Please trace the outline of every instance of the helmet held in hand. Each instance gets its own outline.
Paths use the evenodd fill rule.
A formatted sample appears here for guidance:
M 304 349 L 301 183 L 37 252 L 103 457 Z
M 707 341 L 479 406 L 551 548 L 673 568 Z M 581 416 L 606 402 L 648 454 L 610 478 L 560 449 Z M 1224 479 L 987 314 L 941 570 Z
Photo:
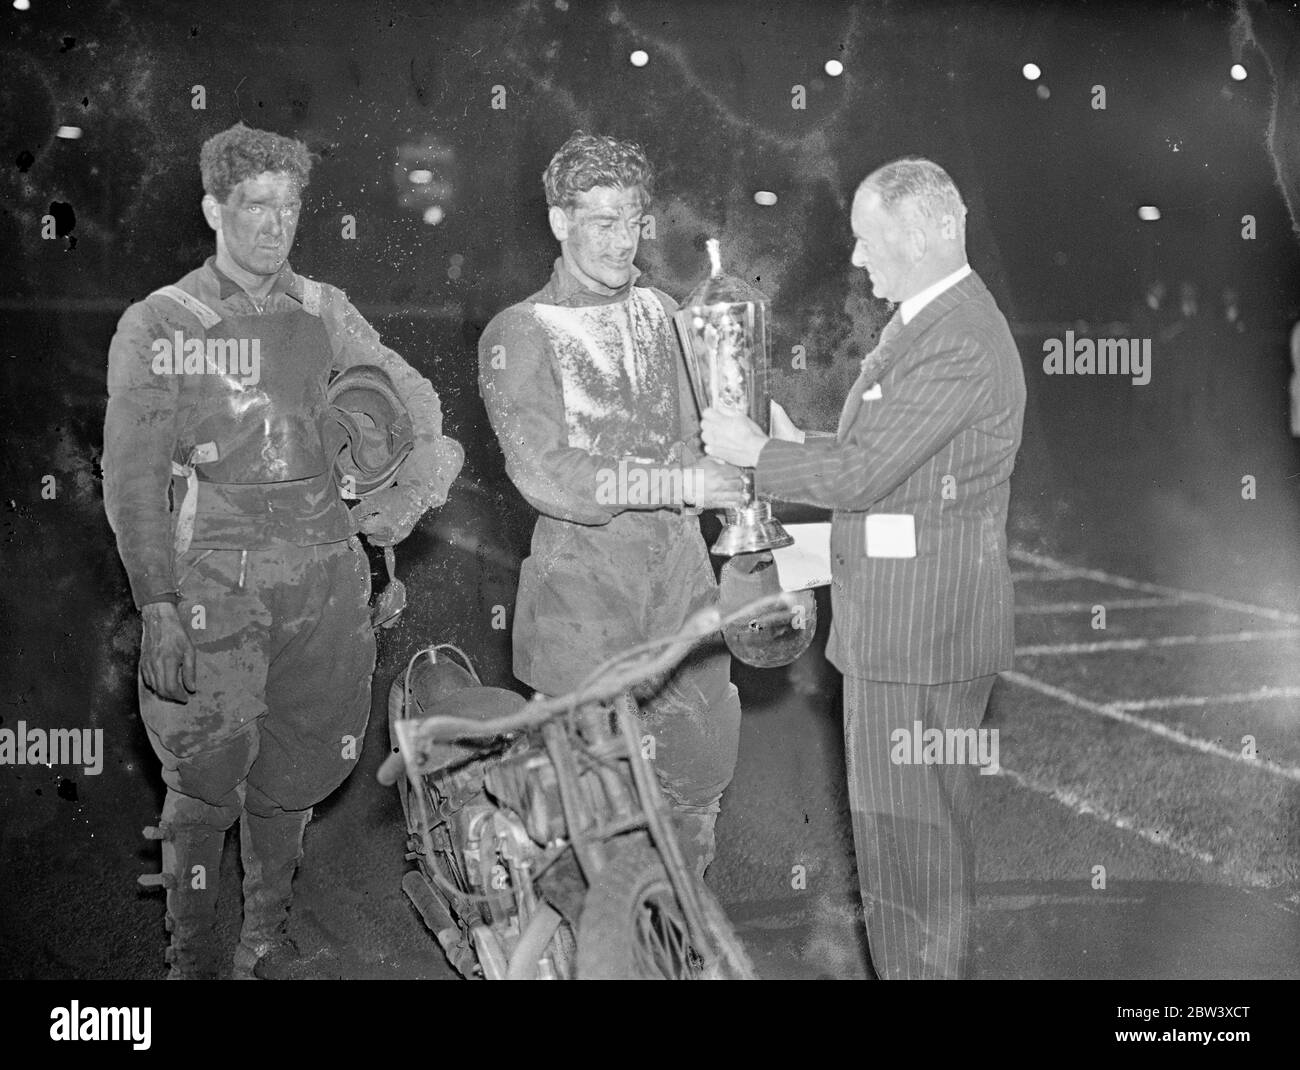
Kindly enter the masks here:
M 760 614 L 728 624 L 723 629 L 724 640 L 733 655 L 746 664 L 759 668 L 781 667 L 792 663 L 810 646 L 817 627 L 816 601 L 813 590 L 785 592 L 786 605 L 775 604 Z M 781 593 L 781 587 L 776 562 L 769 552 L 737 554 L 722 565 L 719 584 L 720 606 L 724 615 L 765 596 Z
M 386 371 L 374 365 L 355 365 L 339 374 L 327 387 L 327 399 L 332 409 L 325 436 L 336 479 L 345 497 L 360 498 L 391 485 L 401 464 L 414 447 L 414 431 L 411 417 Z

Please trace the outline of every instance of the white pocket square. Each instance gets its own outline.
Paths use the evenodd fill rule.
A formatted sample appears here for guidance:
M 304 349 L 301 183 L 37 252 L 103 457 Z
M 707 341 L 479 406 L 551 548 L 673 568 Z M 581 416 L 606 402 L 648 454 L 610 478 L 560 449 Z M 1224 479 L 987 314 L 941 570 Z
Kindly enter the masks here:
M 865 401 L 881 399 L 882 397 L 881 383 L 877 383 L 862 393 L 862 400 Z

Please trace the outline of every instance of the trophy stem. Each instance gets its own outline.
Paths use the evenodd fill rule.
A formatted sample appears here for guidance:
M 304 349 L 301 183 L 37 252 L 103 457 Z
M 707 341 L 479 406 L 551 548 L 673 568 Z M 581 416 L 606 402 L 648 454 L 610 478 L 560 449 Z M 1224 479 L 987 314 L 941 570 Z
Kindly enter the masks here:
M 711 548 L 712 555 L 727 557 L 790 546 L 794 541 L 779 522 L 772 517 L 770 503 L 763 501 L 756 501 L 743 507 L 729 507 L 724 512 L 723 530 Z

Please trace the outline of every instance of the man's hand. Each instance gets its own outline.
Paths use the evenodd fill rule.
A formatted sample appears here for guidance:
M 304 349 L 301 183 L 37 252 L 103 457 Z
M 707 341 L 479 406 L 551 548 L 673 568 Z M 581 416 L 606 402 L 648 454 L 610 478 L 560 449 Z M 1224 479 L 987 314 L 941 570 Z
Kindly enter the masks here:
M 768 438 L 755 423 L 746 416 L 732 410 L 709 407 L 701 415 L 701 432 L 706 452 L 711 456 L 738 467 L 755 468 L 760 453 Z
M 711 509 L 739 507 L 745 504 L 744 483 L 741 472 L 731 465 L 712 459 L 707 458 L 686 471 L 686 478 L 683 482 L 683 494 L 686 505 Z
M 371 544 L 382 547 L 396 545 L 405 539 L 426 510 L 422 499 L 415 488 L 399 484 L 368 495 L 355 509 L 360 531 L 365 534 Z
M 141 609 L 144 623 L 140 663 L 141 672 L 146 686 L 162 698 L 184 704 L 188 702 L 188 695 L 196 692 L 196 652 L 192 641 L 180 620 L 176 606 L 169 602 L 149 603 Z
M 771 437 L 782 440 L 800 443 L 805 442 L 805 433 L 794 424 L 782 406 L 774 400 L 770 403 L 770 415 Z

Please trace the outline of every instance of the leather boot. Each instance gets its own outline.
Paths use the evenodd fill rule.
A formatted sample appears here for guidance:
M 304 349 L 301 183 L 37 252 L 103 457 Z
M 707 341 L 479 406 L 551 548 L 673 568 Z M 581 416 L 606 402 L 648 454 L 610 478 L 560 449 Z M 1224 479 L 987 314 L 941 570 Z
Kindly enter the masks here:
M 260 816 L 245 810 L 241 818 L 241 854 L 244 870 L 244 914 L 240 942 L 234 957 L 234 976 L 239 979 L 269 979 L 291 975 L 299 956 L 296 947 L 286 933 L 294 874 L 302 855 L 303 834 L 313 812 L 309 809 L 304 811 L 282 811 L 272 816 Z
M 217 946 L 216 919 L 220 865 L 226 829 L 222 810 L 168 789 L 158 833 L 161 841 L 163 879 L 166 887 L 166 924 L 171 937 L 167 953 L 169 968 L 167 979 L 216 979 L 221 957 Z

